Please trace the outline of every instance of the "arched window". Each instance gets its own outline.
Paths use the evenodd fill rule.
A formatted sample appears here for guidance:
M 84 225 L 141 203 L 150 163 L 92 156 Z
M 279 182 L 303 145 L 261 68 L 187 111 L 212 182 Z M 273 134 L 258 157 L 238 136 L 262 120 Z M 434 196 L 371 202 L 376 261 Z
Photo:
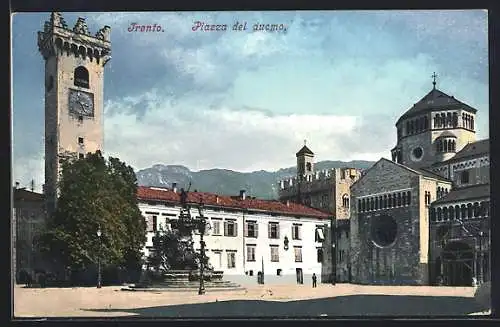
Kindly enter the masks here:
M 82 66 L 78 66 L 74 71 L 74 85 L 80 87 L 89 89 L 89 74 L 88 70 L 84 67 Z
M 443 140 L 443 152 L 447 152 L 448 150 L 448 142 L 445 138 L 445 140 Z
M 471 203 L 468 203 L 467 206 L 467 218 L 469 218 L 469 219 L 473 217 L 473 207 Z
M 364 198 L 360 201 L 362 201 L 361 208 L 362 210 L 360 211 L 364 212 L 366 207 L 365 203 L 365 199 Z
M 307 163 L 306 164 L 306 171 L 310 172 L 312 170 L 312 166 L 310 162 L 309 162 Z
M 460 210 L 461 208 L 460 212 L 461 210 L 461 219 L 463 220 L 467 218 L 467 209 L 465 205 L 463 204 L 462 203 Z
M 445 113 L 442 113 L 440 114 L 441 118 L 441 127 L 445 127 L 446 125 L 446 117 Z
M 453 114 L 453 127 L 458 127 L 458 115 L 455 111 Z
M 361 212 L 362 207 L 362 203 L 361 199 L 358 199 L 358 212 Z
M 434 127 L 435 128 L 439 127 L 439 116 L 437 115 L 435 115 L 433 119 L 433 123 Z
M 479 211 L 480 211 L 479 207 L 479 203 L 477 202 L 476 201 L 473 205 L 473 217 L 478 217 L 480 216 Z
M 427 130 L 429 127 L 429 123 L 428 118 L 426 115 L 424 118 L 424 130 Z
M 448 209 L 449 208 L 445 207 L 442 209 L 443 219 L 444 221 L 448 220 Z
M 374 198 L 370 198 L 370 210 L 374 210 Z
M 451 142 L 451 151 L 454 152 L 456 151 L 456 142 L 457 141 L 453 140 Z
M 435 222 L 436 220 L 436 209 L 434 208 L 430 208 L 430 218 L 431 222 Z
M 403 192 L 402 195 L 402 204 L 403 206 L 406 205 L 406 192 Z
M 383 206 L 384 210 L 386 208 L 388 208 L 388 202 L 387 195 L 382 196 L 384 197 Z
M 452 206 L 450 206 L 448 210 L 449 218 L 451 220 L 453 220 L 455 218 L 454 207 Z
M 381 196 L 378 197 L 379 205 L 379 209 L 383 209 L 383 197 Z
M 451 127 L 452 125 L 452 116 L 450 112 L 448 112 L 447 115 L 446 121 L 446 125 L 447 127 Z
M 407 191 L 407 205 L 410 205 L 411 203 L 411 192 L 409 191 Z
M 471 115 L 470 120 L 470 129 L 473 130 L 474 130 L 474 119 Z
M 410 121 L 410 134 L 414 134 L 415 130 L 414 121 L 412 121 L 414 120 Z
M 379 209 L 379 202 L 378 197 L 375 197 L 374 200 L 374 209 L 377 210 Z
M 459 220 L 460 218 L 460 206 L 456 205 L 454 211 L 455 209 L 455 219 Z
M 443 209 L 439 208 L 437 210 L 437 221 L 442 221 L 442 210 Z
M 401 206 L 402 204 L 402 202 L 401 193 L 398 193 L 397 198 L 397 206 Z
M 346 194 L 345 193 L 342 197 L 342 206 L 345 208 L 349 208 L 349 196 Z
M 392 195 L 390 194 L 388 194 L 388 208 L 392 208 L 392 203 L 393 205 L 392 200 Z

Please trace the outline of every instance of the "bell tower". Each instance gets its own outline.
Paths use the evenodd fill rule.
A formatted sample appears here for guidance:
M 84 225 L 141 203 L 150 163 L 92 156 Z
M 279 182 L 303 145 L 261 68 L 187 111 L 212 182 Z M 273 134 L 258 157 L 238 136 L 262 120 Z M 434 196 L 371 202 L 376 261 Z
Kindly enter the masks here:
M 296 153 L 297 163 L 297 177 L 299 181 L 306 180 L 310 177 L 307 176 L 314 174 L 314 153 L 307 147 L 305 139 L 304 142 L 304 146 Z
M 49 214 L 54 211 L 58 192 L 57 183 L 59 179 L 62 160 L 66 158 L 80 159 L 84 157 L 86 153 L 102 150 L 103 138 L 103 97 L 104 67 L 111 58 L 110 27 L 106 25 L 94 35 L 90 34 L 84 18 L 79 18 L 73 28 L 69 28 L 61 14 L 57 12 L 52 12 L 49 21 L 45 22 L 43 31 L 38 32 L 38 48 L 45 61 L 45 180 L 44 191 L 47 203 L 47 210 Z

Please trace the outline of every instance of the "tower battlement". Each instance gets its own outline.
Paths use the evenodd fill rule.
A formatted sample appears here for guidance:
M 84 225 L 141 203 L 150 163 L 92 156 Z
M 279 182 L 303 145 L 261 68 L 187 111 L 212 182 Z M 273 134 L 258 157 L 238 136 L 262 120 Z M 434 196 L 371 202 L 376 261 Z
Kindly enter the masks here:
M 72 29 L 69 28 L 61 13 L 53 12 L 50 17 L 50 20 L 45 22 L 43 31 L 38 31 L 38 48 L 45 60 L 52 56 L 59 54 L 64 54 L 82 58 L 104 66 L 111 58 L 111 49 L 110 34 L 111 28 L 107 25 L 100 29 L 93 36 L 89 31 L 85 18 L 79 18 Z
M 337 179 L 353 178 L 357 178 L 361 174 L 361 170 L 356 168 L 346 167 L 341 168 L 334 168 L 317 171 L 312 174 L 304 175 L 301 182 L 303 187 L 306 186 L 312 188 L 325 186 L 333 183 L 334 184 Z M 298 177 L 291 177 L 284 179 L 278 181 L 279 189 L 281 191 L 296 191 L 298 182 Z

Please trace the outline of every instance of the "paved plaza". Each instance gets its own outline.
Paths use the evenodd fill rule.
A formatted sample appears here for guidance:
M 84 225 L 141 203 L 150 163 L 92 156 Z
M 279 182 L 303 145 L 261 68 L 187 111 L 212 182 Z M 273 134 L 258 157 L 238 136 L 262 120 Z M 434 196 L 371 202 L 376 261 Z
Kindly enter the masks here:
M 246 317 L 250 316 L 281 317 L 326 317 L 379 315 L 388 316 L 445 316 L 466 315 L 485 310 L 474 299 L 474 287 L 442 287 L 414 286 L 410 287 L 378 286 L 368 286 L 345 284 L 330 285 L 320 283 L 316 289 L 306 285 L 275 286 L 271 285 L 257 285 L 242 291 L 208 292 L 204 295 L 198 295 L 196 291 L 190 292 L 131 292 L 121 291 L 121 287 L 105 287 L 98 289 L 94 287 L 30 289 L 19 286 L 14 287 L 14 317 L 100 317 L 123 316 L 160 317 Z

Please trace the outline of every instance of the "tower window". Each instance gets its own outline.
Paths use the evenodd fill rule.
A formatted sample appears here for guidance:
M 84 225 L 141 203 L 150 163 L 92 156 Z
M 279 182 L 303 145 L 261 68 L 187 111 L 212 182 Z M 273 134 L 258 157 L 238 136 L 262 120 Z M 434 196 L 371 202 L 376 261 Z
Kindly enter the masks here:
M 74 85 L 80 87 L 89 89 L 89 74 L 88 70 L 84 67 L 80 66 L 75 69 L 74 74 Z
M 82 137 L 78 137 L 78 144 L 83 145 L 84 141 L 84 138 Z
M 307 172 L 311 172 L 312 168 L 312 166 L 310 162 L 306 163 L 306 170 Z
M 79 153 L 79 159 L 83 159 L 84 158 L 84 154 L 83 153 Z

